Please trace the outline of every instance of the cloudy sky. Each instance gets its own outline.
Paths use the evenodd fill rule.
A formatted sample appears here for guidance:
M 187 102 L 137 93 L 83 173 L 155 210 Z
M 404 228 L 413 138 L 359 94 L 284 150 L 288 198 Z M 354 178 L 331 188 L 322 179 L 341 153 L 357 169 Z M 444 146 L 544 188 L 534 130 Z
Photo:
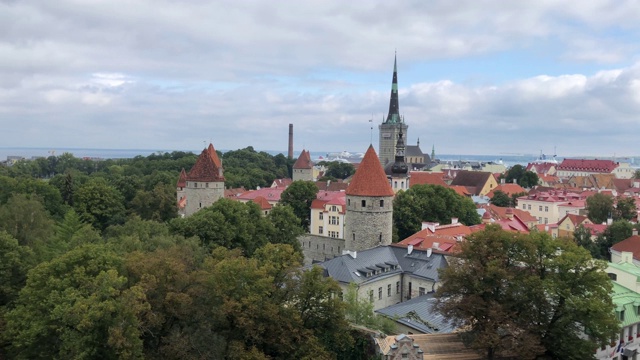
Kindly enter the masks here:
M 388 110 L 394 54 L 397 50 L 399 78 L 400 110 L 409 126 L 408 143 L 415 143 L 418 137 L 424 151 L 429 152 L 433 143 L 440 154 L 532 154 L 557 152 L 561 156 L 610 156 L 639 155 L 640 107 L 640 2 L 632 0 L 563 2 L 548 0 L 492 1 L 469 0 L 363 1 L 326 0 L 284 1 L 74 0 L 34 1 L 0 0 L 0 147 L 62 147 L 199 150 L 209 140 L 219 149 L 239 149 L 250 145 L 259 150 L 286 150 L 289 122 L 294 124 L 296 150 L 364 152 L 371 141 L 370 118 L 374 123 L 373 140 L 377 146 L 377 127 Z

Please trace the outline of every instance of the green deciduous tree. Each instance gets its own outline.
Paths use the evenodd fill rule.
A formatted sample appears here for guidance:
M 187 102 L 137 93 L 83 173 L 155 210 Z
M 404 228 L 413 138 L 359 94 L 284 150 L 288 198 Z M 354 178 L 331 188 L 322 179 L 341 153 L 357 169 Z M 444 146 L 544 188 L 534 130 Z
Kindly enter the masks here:
M 554 359 L 585 359 L 593 357 L 593 349 L 608 342 L 618 331 L 619 327 L 610 295 L 612 285 L 605 271 L 606 263 L 592 259 L 589 253 L 569 240 L 553 239 L 545 233 L 534 233 L 527 235 L 504 232 L 499 226 L 490 226 L 484 231 L 471 235 L 461 245 L 459 260 L 451 262 L 449 267 L 441 271 L 442 286 L 437 290 L 438 308 L 444 315 L 455 320 L 457 324 L 469 327 L 473 346 L 484 352 L 489 360 L 504 353 L 523 359 L 532 359 L 542 355 Z
M 310 208 L 311 204 L 316 198 L 319 190 L 315 183 L 306 181 L 296 181 L 287 187 L 287 188 L 281 195 L 281 205 L 288 205 L 292 208 L 295 215 L 300 219 L 301 225 L 305 230 L 308 230 L 310 223 Z
M 33 253 L 29 247 L 19 245 L 18 241 L 6 232 L 0 230 L 0 318 L 2 313 L 2 308 L 16 299 L 19 291 L 24 285 L 26 280 L 27 272 L 33 264 Z
M 501 207 L 507 207 L 511 206 L 511 199 L 507 194 L 500 190 L 495 190 L 494 193 L 493 197 L 491 199 L 491 204 Z
M 42 263 L 29 272 L 27 283 L 17 299 L 15 308 L 7 314 L 7 327 L 5 336 L 10 340 L 10 352 L 14 359 L 44 359 L 59 358 L 90 359 L 141 358 L 142 352 L 138 316 L 149 308 L 141 288 L 135 287 L 127 288 L 127 279 L 118 271 L 123 260 L 104 246 L 88 245 L 73 250 L 49 262 Z
M 123 197 L 119 191 L 102 179 L 97 178 L 89 181 L 79 187 L 74 195 L 74 207 L 83 220 L 93 225 L 96 229 L 103 230 L 110 225 L 123 223 L 125 219 L 125 210 Z
M 352 282 L 344 295 L 344 299 L 346 306 L 346 319 L 355 324 L 364 326 L 371 329 L 379 330 L 390 335 L 395 332 L 396 325 L 393 320 L 377 314 L 374 311 L 373 303 L 367 299 L 359 299 L 357 292 L 357 285 Z
M 273 227 L 269 221 L 261 215 L 259 207 L 253 202 L 243 203 L 227 199 L 220 199 L 211 206 L 205 208 L 186 218 L 177 218 L 171 221 L 170 226 L 174 233 L 187 237 L 197 236 L 205 246 L 221 246 L 231 249 L 239 248 L 243 250 L 246 255 L 251 256 L 256 249 L 267 243 L 273 233 Z
M 394 208 L 393 220 L 400 241 L 420 230 L 422 221 L 438 222 L 442 224 L 449 224 L 454 216 L 461 222 L 466 225 L 471 225 L 480 223 L 480 218 L 471 199 L 457 194 L 454 190 L 436 185 L 414 185 L 408 190 L 397 194 L 393 204 Z
M 573 239 L 577 245 L 582 247 L 589 251 L 593 258 L 601 258 L 600 249 L 597 243 L 592 239 L 592 235 L 590 230 L 585 227 L 581 224 L 576 227 L 573 234 Z
M 539 178 L 537 174 L 531 171 L 527 171 L 525 167 L 519 164 L 516 164 L 509 169 L 501 178 L 505 178 L 505 182 L 511 183 L 514 179 L 521 186 L 525 188 L 531 188 L 538 185 Z
M 25 245 L 34 246 L 45 241 L 52 235 L 53 229 L 53 222 L 41 202 L 35 196 L 30 198 L 23 194 L 16 194 L 10 198 L 5 205 L 0 206 L 0 229 L 4 229 L 12 236 L 18 240 L 21 245 Z
M 631 220 L 636 217 L 637 214 L 636 201 L 634 197 L 626 197 L 618 196 L 616 200 L 615 210 L 614 215 L 614 219 L 618 219 Z
M 606 222 L 608 218 L 613 216 L 614 210 L 614 198 L 609 195 L 601 193 L 597 193 L 586 198 L 586 205 L 585 209 L 587 210 L 589 219 L 594 223 L 598 224 Z
M 323 162 L 326 167 L 325 176 L 332 177 L 338 179 L 345 179 L 351 176 L 355 173 L 355 167 L 350 163 L 341 162 L 335 161 L 329 162 Z
M 159 183 L 150 191 L 142 190 L 137 190 L 135 197 L 131 200 L 130 205 L 131 211 L 146 220 L 152 220 L 162 222 L 168 221 L 178 216 L 177 215 L 176 192 L 175 185 Z
M 267 216 L 274 228 L 270 241 L 272 243 L 276 243 L 287 244 L 293 247 L 296 251 L 300 252 L 301 250 L 300 244 L 298 240 L 298 236 L 305 232 L 304 231 L 300 224 L 300 220 L 294 213 L 292 207 L 285 205 L 276 205 Z
M 609 249 L 615 244 L 632 236 L 633 226 L 631 223 L 625 220 L 617 220 L 607 227 L 603 233 L 599 235 L 596 241 L 596 244 L 599 250 L 599 259 L 610 260 L 610 256 Z

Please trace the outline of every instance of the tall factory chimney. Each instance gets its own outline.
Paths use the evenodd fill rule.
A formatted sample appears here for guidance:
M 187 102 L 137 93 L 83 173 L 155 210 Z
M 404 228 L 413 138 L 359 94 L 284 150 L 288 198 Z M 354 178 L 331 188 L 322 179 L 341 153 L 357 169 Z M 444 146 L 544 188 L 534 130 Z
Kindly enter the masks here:
M 291 159 L 293 158 L 293 124 L 289 124 L 289 129 L 288 148 L 288 158 Z

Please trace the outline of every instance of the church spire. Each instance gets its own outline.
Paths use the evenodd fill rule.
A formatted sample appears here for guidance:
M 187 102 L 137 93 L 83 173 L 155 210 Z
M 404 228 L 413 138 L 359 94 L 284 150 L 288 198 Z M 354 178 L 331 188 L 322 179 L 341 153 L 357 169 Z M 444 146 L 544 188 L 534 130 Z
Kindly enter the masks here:
M 400 127 L 400 131 L 398 135 L 396 146 L 395 161 L 391 169 L 393 174 L 404 175 L 408 172 L 408 167 L 405 161 L 405 144 L 403 138 L 402 126 Z
M 398 88 L 397 79 L 397 55 L 394 55 L 394 68 L 392 82 L 392 87 L 390 97 L 390 102 L 388 115 L 385 123 L 391 123 L 393 124 L 401 122 L 399 114 Z

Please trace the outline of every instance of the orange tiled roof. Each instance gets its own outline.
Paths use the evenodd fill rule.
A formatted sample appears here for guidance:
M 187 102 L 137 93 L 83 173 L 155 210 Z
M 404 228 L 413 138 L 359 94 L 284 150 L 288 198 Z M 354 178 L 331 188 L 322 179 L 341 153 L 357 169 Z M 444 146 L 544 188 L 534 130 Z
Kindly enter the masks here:
M 211 143 L 208 148 L 203 150 L 199 156 L 195 164 L 187 175 L 186 180 L 189 181 L 215 182 L 224 181 L 220 159 L 218 157 Z
M 504 184 L 500 184 L 494 189 L 490 191 L 487 195 L 490 198 L 492 198 L 497 190 L 500 190 L 506 194 L 510 196 L 514 194 L 521 193 L 526 193 L 526 190 L 519 185 L 518 184 L 510 183 L 506 183 Z
M 372 145 L 370 145 L 352 179 L 346 191 L 346 195 L 365 196 L 393 196 L 394 193 L 389 183 L 375 151 Z
M 268 210 L 272 208 L 272 205 L 268 202 L 266 198 L 262 196 L 258 196 L 253 199 L 249 200 L 255 203 L 263 210 Z
M 462 196 L 470 196 L 471 194 L 465 186 L 453 185 L 447 186 L 452 189 L 458 194 Z
M 293 166 L 293 169 L 312 169 L 313 167 L 313 163 L 311 160 L 310 156 L 310 152 L 306 150 L 302 150 L 301 154 L 300 155 L 296 161 Z
M 186 187 L 186 178 L 187 176 L 185 171 L 183 167 L 182 169 L 177 183 L 177 187 L 181 187 L 182 188 Z
M 417 185 L 431 184 L 432 185 L 439 185 L 445 187 L 447 186 L 446 182 L 443 179 L 444 173 L 435 173 L 423 171 L 410 171 L 410 187 Z

